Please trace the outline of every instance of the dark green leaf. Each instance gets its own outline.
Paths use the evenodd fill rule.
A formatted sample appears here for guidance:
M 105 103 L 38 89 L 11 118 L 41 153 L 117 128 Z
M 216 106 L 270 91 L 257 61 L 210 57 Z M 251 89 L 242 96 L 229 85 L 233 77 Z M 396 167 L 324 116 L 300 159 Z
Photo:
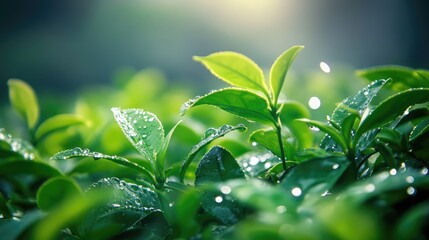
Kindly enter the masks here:
M 104 231 L 114 231 L 121 232 L 121 231 L 133 229 L 138 222 L 153 213 L 161 212 L 161 206 L 157 195 L 153 190 L 134 184 L 123 181 L 113 177 L 111 178 L 105 178 L 92 185 L 88 190 L 88 193 L 106 190 L 113 191 L 113 195 L 108 200 L 106 205 L 93 209 L 90 213 L 78 228 L 79 235 L 84 236 L 89 236 L 95 232 Z
M 249 152 L 238 158 L 238 162 L 246 174 L 252 177 L 256 177 L 260 176 L 266 172 L 271 168 L 277 164 L 282 162 L 281 161 L 277 156 L 275 156 L 269 152 L 265 153 Z
M 218 146 L 215 146 L 205 155 L 199 164 L 196 173 L 195 185 L 198 187 L 213 183 L 219 183 L 234 179 L 244 179 L 245 175 L 233 156 L 226 150 Z M 202 200 L 202 206 L 206 213 L 214 217 L 223 224 L 231 224 L 237 222 L 243 210 L 235 203 L 233 198 L 229 194 L 225 194 L 220 191 L 205 191 Z
M 73 126 L 87 124 L 87 121 L 82 117 L 78 115 L 68 114 L 60 114 L 62 115 L 57 115 L 48 119 L 41 123 L 37 130 L 35 134 L 35 137 L 36 141 L 39 141 L 51 133 L 60 130 Z
M 407 211 L 401 218 L 395 229 L 395 239 L 399 240 L 404 239 L 423 239 L 425 238 L 422 233 L 424 232 L 424 228 L 427 223 L 427 219 L 429 218 L 429 202 L 428 201 L 411 208 L 411 210 Z
M 68 177 L 64 177 L 55 177 L 50 179 L 43 183 L 40 187 L 37 192 L 37 203 L 39 208 L 46 211 L 52 210 L 53 208 L 57 207 L 68 199 L 81 195 L 81 190 L 79 186 L 73 178 Z
M 276 131 L 272 129 L 261 129 L 253 132 L 249 137 L 249 141 L 253 143 L 254 142 L 260 144 L 269 150 L 274 154 L 279 157 L 281 157 L 281 151 L 279 143 L 278 136 Z M 291 158 L 296 150 L 297 146 L 294 138 L 289 135 L 291 134 L 284 130 L 282 135 L 283 141 L 283 147 L 285 151 L 288 158 Z
M 410 141 L 414 141 L 425 134 L 429 131 L 429 118 L 427 117 L 426 117 L 416 125 L 410 135 Z
M 246 131 L 246 127 L 242 124 L 236 125 L 238 126 L 224 125 L 222 126 L 218 129 L 211 128 L 206 131 L 205 134 L 201 140 L 198 144 L 194 146 L 183 162 L 181 167 L 180 178 L 182 182 L 183 182 L 187 168 L 200 150 L 206 146 L 211 142 L 216 139 L 221 137 L 230 132 L 235 130 L 242 131 Z
M 43 177 L 53 177 L 63 175 L 60 171 L 53 167 L 43 162 L 30 161 L 22 160 L 4 160 L 0 162 L 0 175 L 7 175 L 24 174 L 28 174 Z
M 201 97 L 197 97 L 186 102 L 181 108 L 181 115 L 184 115 L 189 108 L 200 105 L 211 105 L 215 106 L 235 115 L 246 119 L 250 121 L 255 121 L 264 123 L 271 124 L 275 122 L 268 108 L 268 102 L 264 98 L 259 95 L 249 91 L 235 88 L 227 88 L 215 91 Z
M 9 91 L 9 97 L 12 105 L 17 111 L 25 120 L 30 130 L 34 128 L 39 118 L 39 107 L 36 95 L 30 85 L 23 81 L 18 79 L 11 79 L 8 81 Z
M 343 152 L 347 153 L 348 149 L 347 143 L 342 135 L 337 129 L 330 125 L 325 123 L 313 120 L 307 119 L 297 119 L 297 121 L 300 121 L 306 123 L 311 126 L 315 127 L 324 132 L 328 135 L 341 147 Z
M 361 90 L 355 95 L 347 98 L 335 109 L 331 117 L 329 117 L 330 121 L 331 121 L 341 126 L 343 125 L 343 121 L 350 115 L 362 115 L 372 100 L 377 94 L 379 90 L 389 81 L 381 79 L 373 82 Z M 330 150 L 334 149 L 338 150 L 337 144 L 331 138 L 325 137 L 320 144 L 321 148 L 326 150 Z
M 396 91 L 401 91 L 406 90 L 410 88 L 429 87 L 429 79 L 425 77 L 428 71 L 421 70 L 417 70 L 403 66 L 391 65 L 385 66 L 379 66 L 361 70 L 357 71 L 357 75 L 366 79 L 370 81 L 381 79 L 392 78 L 392 83 L 388 87 Z
M 316 158 L 301 163 L 290 169 L 284 179 L 280 184 L 286 191 L 298 200 L 302 200 L 309 191 L 316 194 L 325 194 L 332 189 L 332 188 L 348 167 L 350 163 L 344 156 L 335 157 Z
M 266 94 L 268 93 L 263 73 L 259 66 L 250 59 L 243 55 L 235 52 L 217 52 L 204 57 L 195 56 L 194 60 L 202 63 L 214 75 L 224 81 L 234 86 L 247 89 L 252 90 L 260 91 Z
M 407 108 L 416 104 L 428 102 L 429 100 L 429 89 L 411 89 L 394 95 L 388 98 L 382 102 L 377 106 L 367 115 L 363 117 L 355 135 L 355 139 L 359 139 L 359 137 L 366 132 L 372 129 L 379 127 L 392 120 L 396 117 L 403 113 Z
M 30 143 L 22 139 L 17 138 L 13 138 L 10 134 L 7 133 L 5 129 L 1 128 L 0 129 L 0 157 L 4 159 L 15 159 L 20 158 L 26 160 L 36 160 L 37 158 L 37 153 L 36 151 Z
M 2 239 L 3 240 L 13 240 L 20 239 L 20 236 L 34 224 L 42 218 L 43 218 L 44 214 L 41 210 L 36 210 L 27 213 L 21 218 L 18 220 L 3 220 L 5 221 L 0 220 L 0 235 Z
M 270 74 L 270 83 L 273 101 L 275 103 L 277 103 L 281 90 L 284 84 L 285 78 L 290 67 L 299 51 L 300 51 L 305 47 L 298 45 L 290 48 L 278 57 L 271 67 Z
M 109 160 L 118 164 L 135 169 L 143 174 L 150 180 L 152 184 L 155 184 L 156 182 L 151 172 L 139 165 L 133 162 L 132 162 L 125 158 L 118 156 L 113 156 L 104 154 L 97 152 L 92 152 L 88 149 L 82 149 L 78 147 L 75 148 L 66 150 L 58 153 L 51 157 L 52 160 L 63 160 L 71 158 L 80 157 L 91 157 L 95 159 L 93 160 L 104 159 Z
M 113 108 L 111 109 L 118 124 L 126 136 L 136 149 L 147 159 L 155 163 L 156 155 L 162 150 L 165 140 L 164 131 L 163 127 L 161 123 L 155 115 L 149 112 L 139 109 L 127 109 Z

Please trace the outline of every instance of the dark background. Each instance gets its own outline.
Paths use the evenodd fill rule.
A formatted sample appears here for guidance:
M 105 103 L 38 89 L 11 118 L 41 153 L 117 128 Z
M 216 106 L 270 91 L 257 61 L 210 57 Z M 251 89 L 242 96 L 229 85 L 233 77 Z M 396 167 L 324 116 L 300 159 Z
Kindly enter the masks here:
M 192 55 L 206 55 L 215 51 L 228 50 L 238 51 L 250 57 L 262 66 L 268 68 L 277 56 L 292 45 L 301 44 L 307 46 L 295 63 L 294 69 L 298 72 L 318 67 L 320 61 L 328 62 L 333 69 L 338 64 L 346 64 L 356 69 L 384 64 L 398 64 L 418 68 L 429 68 L 429 34 L 428 1 L 374 0 L 351 1 L 331 0 L 320 1 L 276 0 L 269 1 L 193 0 L 176 1 L 114 0 L 83 1 L 75 0 L 52 0 L 46 1 L 28 0 L 0 1 L 0 104 L 7 100 L 7 90 L 6 83 L 9 78 L 20 78 L 28 82 L 40 93 L 52 91 L 71 93 L 96 83 L 109 83 L 119 70 L 129 68 L 139 70 L 149 66 L 161 69 L 171 81 L 181 81 L 186 84 L 198 82 L 192 86 L 206 87 L 201 83 L 211 75 L 192 59 Z

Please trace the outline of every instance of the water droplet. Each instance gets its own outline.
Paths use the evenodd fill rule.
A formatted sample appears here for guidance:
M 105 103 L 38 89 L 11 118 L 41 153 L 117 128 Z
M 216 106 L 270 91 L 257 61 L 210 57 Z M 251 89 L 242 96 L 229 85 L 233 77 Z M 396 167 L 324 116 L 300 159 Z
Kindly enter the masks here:
M 405 172 L 406 170 L 406 166 L 404 162 L 402 162 L 399 169 L 401 172 Z
M 319 65 L 321 70 L 326 73 L 330 73 L 331 70 L 329 65 L 325 62 L 321 61 Z
M 250 163 L 249 161 L 250 165 L 256 166 L 254 165 L 257 165 L 259 163 L 259 159 L 257 157 L 253 156 L 250 158 Z
M 310 98 L 308 102 L 309 107 L 314 110 L 318 109 L 321 106 L 321 102 L 319 98 L 314 96 Z
M 276 208 L 276 212 L 280 214 L 282 214 L 286 212 L 287 210 L 287 209 L 284 205 L 280 205 Z
M 335 169 L 333 170 L 338 169 L 339 165 L 340 164 L 334 164 L 332 167 L 332 169 Z
M 146 129 L 147 127 L 147 125 L 145 125 L 144 124 L 143 129 Z
M 375 185 L 371 183 L 369 184 L 367 184 L 364 189 L 366 192 L 371 192 L 375 191 Z
M 257 146 L 257 142 L 252 142 L 251 145 L 253 146 Z
M 252 170 L 252 168 L 251 167 L 247 167 L 246 170 L 246 171 L 251 172 Z
M 411 187 L 408 187 L 406 191 L 408 195 L 415 195 L 417 191 L 416 190 L 414 187 L 410 186 Z
M 152 117 L 147 120 L 150 122 L 154 121 L 154 119 L 156 118 Z
M 220 203 L 223 201 L 223 200 L 222 196 L 216 196 L 215 198 L 215 202 Z
M 132 123 L 135 124 L 137 123 L 137 120 L 133 120 Z
M 327 121 L 331 121 L 331 118 L 328 114 L 326 117 Z
M 142 135 L 142 138 L 146 138 L 148 136 L 146 135 Z
M 327 196 L 331 194 L 328 190 L 327 190 L 320 195 L 323 197 Z
M 314 126 L 309 126 L 310 130 L 317 132 L 321 130 L 320 129 Z
M 426 175 L 428 172 L 429 171 L 428 168 L 424 167 L 423 167 L 420 172 L 421 174 Z
M 271 163 L 270 162 L 266 162 L 264 165 L 264 168 L 267 169 L 271 167 Z
M 406 182 L 411 184 L 412 183 L 414 182 L 414 178 L 411 176 L 407 176 L 406 178 Z
M 392 175 L 393 176 L 397 174 L 397 170 L 393 168 L 393 170 L 392 168 L 389 172 L 391 176 Z
M 244 163 L 243 164 L 244 169 L 245 168 L 248 167 L 248 163 L 246 162 Z
M 102 154 L 98 152 L 94 152 L 93 155 L 94 160 L 97 160 L 103 157 L 103 154 Z
M 232 190 L 229 186 L 223 185 L 225 186 L 221 186 L 220 191 L 224 194 L 230 194 Z
M 117 208 L 122 206 L 119 204 L 114 204 L 116 203 L 112 204 L 112 207 L 117 207 Z
M 173 203 L 169 203 L 169 207 L 173 207 L 174 204 Z
M 368 96 L 369 92 L 370 91 L 364 91 L 363 95 L 364 94 L 366 96 Z
M 11 144 L 11 150 L 15 152 L 19 150 L 21 148 L 21 144 L 17 141 L 13 141 Z
M 297 197 L 301 196 L 302 192 L 302 190 L 298 187 L 296 187 L 292 189 L 291 192 L 293 196 Z

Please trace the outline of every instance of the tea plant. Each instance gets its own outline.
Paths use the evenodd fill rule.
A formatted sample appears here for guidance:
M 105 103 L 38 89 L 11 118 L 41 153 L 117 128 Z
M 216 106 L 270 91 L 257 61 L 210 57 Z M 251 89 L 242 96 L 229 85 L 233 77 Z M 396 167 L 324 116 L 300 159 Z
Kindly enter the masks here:
M 190 100 L 181 107 L 182 115 L 199 105 L 212 105 L 247 120 L 260 129 L 250 133 L 248 144 L 264 146 L 236 157 L 224 147 L 212 144 L 215 140 L 234 131 L 244 131 L 248 129 L 242 124 L 207 129 L 199 142 L 188 148 L 189 154 L 183 154 L 181 164 L 167 159 L 179 157 L 170 144 L 180 126 L 191 119 L 177 122 L 165 135 L 164 126 L 155 114 L 138 108 L 111 108 L 113 118 L 138 155 L 116 156 L 78 147 L 61 151 L 47 160 L 37 150 L 37 143 L 50 133 L 85 124 L 85 120 L 73 115 L 55 116 L 38 125 L 38 103 L 33 90 L 24 81 L 10 80 L 9 86 L 12 105 L 28 124 L 30 142 L 14 138 L 1 129 L 0 133 L 0 213 L 0 234 L 11 239 L 81 239 L 123 239 L 316 239 L 423 239 L 429 236 L 424 231 L 429 213 L 429 202 L 426 197 L 429 184 L 427 146 L 429 130 L 429 71 L 395 66 L 385 66 L 357 71 L 359 75 L 371 81 L 369 85 L 340 103 L 326 122 L 311 120 L 308 110 L 298 102 L 284 99 L 282 90 L 288 70 L 302 46 L 294 46 L 283 53 L 273 64 L 267 82 L 260 67 L 246 56 L 232 52 L 220 52 L 194 59 L 202 64 L 214 75 L 232 86 Z M 96 163 L 109 162 L 118 167 L 113 173 L 101 176 L 78 163 L 92 158 Z M 308 127 L 319 129 L 326 134 L 318 148 Z M 387 87 L 396 92 L 387 98 L 380 97 L 379 91 Z

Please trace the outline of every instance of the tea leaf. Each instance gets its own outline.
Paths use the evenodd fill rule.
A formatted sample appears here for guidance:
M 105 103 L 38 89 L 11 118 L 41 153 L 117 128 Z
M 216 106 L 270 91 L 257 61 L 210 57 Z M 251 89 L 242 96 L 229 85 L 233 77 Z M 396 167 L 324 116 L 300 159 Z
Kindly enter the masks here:
M 0 175 L 7 175 L 26 174 L 50 178 L 48 177 L 53 177 L 62 175 L 62 173 L 57 169 L 43 162 L 32 161 L 20 160 L 2 160 L 0 163 Z
M 27 231 L 36 223 L 42 219 L 45 215 L 46 214 L 39 210 L 33 210 L 35 211 L 30 211 L 26 213 L 23 217 L 18 220 L 5 220 L 0 222 L 0 237 L 1 235 L 3 240 L 9 240 L 22 239 L 22 235 L 24 235 L 26 231 Z
M 205 133 L 200 142 L 192 148 L 190 152 L 187 156 L 183 162 L 181 167 L 180 178 L 181 182 L 183 182 L 187 168 L 198 153 L 199 151 L 210 143 L 214 140 L 221 137 L 230 132 L 235 130 L 242 131 L 246 131 L 246 127 L 242 124 L 240 124 L 236 126 L 226 125 L 221 126 L 219 129 L 209 128 Z
M 204 57 L 194 56 L 194 60 L 200 62 L 214 75 L 227 83 L 237 87 L 246 88 L 244 89 L 260 91 L 266 94 L 268 93 L 267 88 L 265 82 L 263 73 L 259 66 L 250 59 L 243 55 L 235 52 L 217 52 Z
M 264 98 L 259 95 L 249 91 L 235 88 L 226 88 L 220 90 L 214 91 L 206 95 L 190 100 L 183 105 L 181 109 L 181 115 L 184 115 L 187 110 L 192 107 L 206 104 L 215 106 L 235 115 L 246 119 L 250 121 L 255 121 L 270 124 L 276 123 L 268 109 L 268 102 Z
M 226 150 L 218 146 L 215 146 L 205 155 L 199 164 L 196 173 L 195 186 L 200 187 L 212 183 L 219 183 L 234 179 L 245 179 L 244 173 L 232 155 Z M 242 212 L 242 210 L 228 194 L 224 194 L 220 191 L 212 191 L 208 190 L 203 193 L 202 202 L 202 206 L 205 211 L 223 224 L 231 224 L 237 222 Z
M 139 109 L 127 109 L 113 108 L 111 109 L 118 124 L 126 136 L 136 149 L 147 159 L 155 163 L 156 156 L 162 149 L 165 140 L 163 127 L 161 123 L 155 115 L 149 112 Z
M 309 191 L 319 194 L 323 194 L 332 189 L 332 188 L 348 167 L 350 163 L 345 156 L 331 156 L 333 157 L 318 158 L 312 159 L 301 163 L 290 169 L 284 179 L 280 184 L 288 193 L 294 196 L 296 200 L 302 200 Z
M 41 187 L 37 190 L 37 204 L 39 208 L 45 211 L 51 210 L 57 207 L 64 202 L 69 198 L 73 198 L 82 194 L 82 192 L 79 186 L 76 181 L 72 178 L 68 177 L 56 177 L 50 179 L 43 183 Z
M 82 149 L 78 147 L 75 148 L 66 150 L 65 150 L 55 154 L 55 155 L 51 157 L 51 160 L 63 160 L 76 157 L 91 157 L 95 159 L 93 160 L 104 159 L 109 160 L 118 164 L 135 169 L 145 175 L 150 180 L 152 184 L 153 184 L 157 183 L 153 176 L 148 170 L 141 166 L 133 162 L 132 162 L 125 158 L 118 156 L 113 156 L 104 154 L 97 152 L 93 152 L 88 149 Z
M 372 129 L 379 127 L 392 120 L 401 114 L 409 107 L 416 104 L 428 102 L 429 100 L 429 89 L 411 89 L 399 93 L 392 96 L 386 99 L 373 109 L 371 111 L 366 117 L 364 116 L 357 130 L 355 135 L 355 139 L 358 139 L 364 133 Z
M 12 105 L 15 109 L 25 120 L 27 124 L 28 128 L 32 130 L 35 126 L 39 118 L 39 107 L 36 95 L 33 89 L 25 82 L 21 80 L 17 79 L 11 79 L 8 81 L 9 91 L 9 97 Z
M 282 103 L 281 102 L 281 107 L 280 118 L 282 123 L 289 129 L 292 134 L 296 139 L 300 148 L 310 148 L 313 144 L 313 136 L 306 123 L 299 122 L 294 120 L 301 118 L 310 118 L 310 114 L 308 110 L 302 103 L 295 101 L 287 101 Z
M 388 65 L 384 66 L 379 66 L 360 70 L 356 71 L 357 75 L 370 81 L 373 81 L 379 79 L 391 78 L 392 80 L 391 84 L 387 86 L 396 91 L 401 91 L 406 90 L 410 88 L 429 87 L 429 79 L 424 77 L 429 75 L 427 75 L 427 71 L 421 70 L 417 70 L 410 68 L 402 66 L 394 65 Z
M 417 139 L 422 136 L 429 131 L 429 118 L 425 117 L 427 118 L 424 119 L 415 126 L 410 134 L 409 140 L 411 141 L 415 141 Z
M 17 138 L 13 138 L 10 134 L 8 134 L 4 128 L 0 128 L 0 157 L 4 159 L 14 159 L 18 158 L 26 160 L 38 160 L 38 155 L 36 151 L 30 143 L 22 139 Z
M 87 121 L 82 117 L 78 115 L 68 114 L 61 114 L 50 118 L 41 123 L 39 127 L 37 129 L 35 135 L 35 141 L 39 141 L 48 135 L 56 131 L 64 129 L 73 126 L 82 125 L 87 124 Z
M 362 115 L 364 111 L 368 106 L 372 100 L 377 94 L 379 91 L 389 80 L 385 80 L 381 79 L 373 82 L 361 90 L 356 94 L 345 99 L 341 103 L 333 112 L 330 118 L 331 121 L 341 126 L 342 126 L 345 119 L 350 115 L 358 114 Z M 326 137 L 322 139 L 322 141 L 320 145 L 323 149 L 328 150 L 334 149 L 338 150 L 336 143 L 331 139 Z
M 282 163 L 281 162 L 280 158 L 274 155 L 270 152 L 263 153 L 259 152 L 249 152 L 245 154 L 240 156 L 237 160 L 239 164 L 243 170 L 246 175 L 253 177 L 257 177 L 261 176 L 274 166 L 280 163 Z
M 285 80 L 285 78 L 290 67 L 299 51 L 300 51 L 305 47 L 298 45 L 290 48 L 278 57 L 273 64 L 270 71 L 270 83 L 273 101 L 275 103 L 277 103 L 279 96 Z

